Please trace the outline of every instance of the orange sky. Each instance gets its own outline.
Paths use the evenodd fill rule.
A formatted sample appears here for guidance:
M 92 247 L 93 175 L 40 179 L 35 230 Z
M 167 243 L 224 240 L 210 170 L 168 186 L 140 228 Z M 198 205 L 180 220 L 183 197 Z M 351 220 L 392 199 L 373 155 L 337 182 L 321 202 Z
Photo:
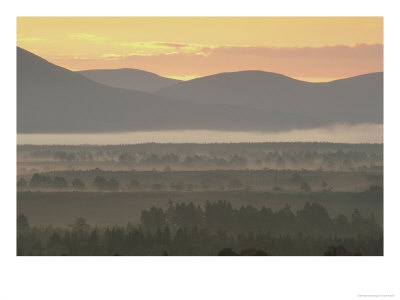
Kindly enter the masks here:
M 261 70 L 279 73 L 292 77 L 310 81 L 325 81 L 372 72 L 383 71 L 383 18 L 379 17 L 285 17 L 220 17 L 216 18 L 174 17 L 51 17 L 18 17 L 17 22 L 17 45 L 63 67 L 74 70 L 113 68 L 135 68 L 145 70 L 169 77 L 187 79 L 223 72 L 243 70 Z

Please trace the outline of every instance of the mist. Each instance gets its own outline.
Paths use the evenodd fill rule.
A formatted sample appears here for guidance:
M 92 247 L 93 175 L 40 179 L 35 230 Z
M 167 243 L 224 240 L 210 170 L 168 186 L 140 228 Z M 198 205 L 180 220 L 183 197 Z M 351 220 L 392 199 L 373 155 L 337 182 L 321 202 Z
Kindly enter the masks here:
M 151 142 L 160 143 L 227 143 L 250 142 L 323 142 L 346 143 L 383 143 L 383 124 L 364 123 L 355 125 L 347 124 L 338 124 L 310 129 L 299 129 L 276 132 L 236 131 L 202 130 L 176 130 L 154 131 L 141 131 L 110 133 L 47 134 L 17 134 L 17 142 L 19 145 L 26 144 L 69 144 L 73 145 L 86 144 L 96 144 L 100 145 L 113 144 L 124 144 L 147 143 Z

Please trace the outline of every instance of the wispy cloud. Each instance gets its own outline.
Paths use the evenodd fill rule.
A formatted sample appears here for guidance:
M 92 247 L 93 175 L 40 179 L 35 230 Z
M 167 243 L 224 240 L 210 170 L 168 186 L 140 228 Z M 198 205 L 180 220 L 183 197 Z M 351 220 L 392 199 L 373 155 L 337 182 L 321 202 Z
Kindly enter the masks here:
M 104 68 L 120 68 L 131 67 L 145 70 L 169 77 L 182 78 L 189 78 L 214 74 L 222 72 L 231 72 L 243 70 L 259 70 L 278 73 L 301 79 L 307 78 L 311 81 L 324 81 L 353 76 L 367 73 L 383 71 L 383 44 L 359 44 L 352 46 L 341 45 L 320 47 L 286 47 L 244 46 L 229 45 L 225 46 L 216 46 L 182 43 L 171 43 L 156 41 L 158 42 L 145 42 L 125 43 L 123 47 L 114 45 L 113 49 L 90 59 L 74 59 L 66 57 L 53 62 L 75 69 L 84 69 L 99 68 L 100 64 Z
M 208 55 L 211 49 L 215 48 L 215 46 L 205 45 L 201 44 L 185 43 L 174 43 L 158 41 L 153 41 L 149 42 L 132 42 L 114 43 L 114 45 L 125 47 L 130 50 L 128 56 L 143 56 L 166 55 L 180 54 L 185 55 Z
M 287 58 L 296 57 L 305 59 L 327 57 L 352 57 L 360 55 L 374 57 L 379 56 L 383 57 L 383 44 L 377 44 L 369 45 L 365 44 L 357 44 L 353 46 L 341 45 L 318 47 L 274 47 L 252 46 L 225 46 L 219 47 L 213 50 L 213 53 L 220 53 L 232 55 L 242 55 L 272 58 L 279 58 L 283 57 Z
M 102 58 L 118 58 L 123 57 L 123 55 L 111 53 L 109 53 L 101 55 Z
M 101 42 L 107 40 L 107 38 L 99 36 L 93 34 L 81 33 L 76 33 L 68 35 L 69 38 L 77 40 L 84 40 L 94 42 Z

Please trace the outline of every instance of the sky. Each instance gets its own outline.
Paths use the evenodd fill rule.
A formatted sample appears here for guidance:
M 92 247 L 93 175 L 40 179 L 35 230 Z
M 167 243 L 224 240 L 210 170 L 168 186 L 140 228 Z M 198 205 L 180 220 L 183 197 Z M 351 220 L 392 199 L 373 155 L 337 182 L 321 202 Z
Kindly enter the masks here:
M 383 71 L 383 17 L 114 17 L 17 17 L 17 45 L 42 57 L 55 64 L 71 70 L 134 68 L 148 71 L 167 77 L 185 80 L 219 73 L 246 70 L 259 70 L 278 73 L 301 80 L 316 82 L 333 80 L 367 73 Z

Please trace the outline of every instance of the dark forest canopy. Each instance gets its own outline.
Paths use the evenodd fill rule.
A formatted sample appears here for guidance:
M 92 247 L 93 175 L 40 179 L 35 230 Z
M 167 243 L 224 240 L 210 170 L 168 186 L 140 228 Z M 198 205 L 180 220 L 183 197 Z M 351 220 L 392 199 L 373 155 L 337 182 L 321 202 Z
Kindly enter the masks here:
M 249 206 L 233 209 L 229 202 L 220 201 L 212 203 L 208 202 L 204 209 L 191 203 L 170 203 L 166 210 L 154 207 L 141 213 L 141 225 L 116 226 L 109 228 L 94 227 L 89 225 L 85 219 L 81 218 L 76 219 L 75 223 L 70 225 L 70 229 L 30 227 L 28 219 L 20 214 L 17 220 L 18 236 L 17 255 L 234 255 L 238 254 L 245 255 L 383 255 L 382 228 L 375 223 L 374 216 L 364 217 L 356 209 L 348 220 L 343 214 L 331 219 L 322 205 L 308 203 L 294 214 L 288 205 L 276 212 L 264 207 L 260 209 Z

